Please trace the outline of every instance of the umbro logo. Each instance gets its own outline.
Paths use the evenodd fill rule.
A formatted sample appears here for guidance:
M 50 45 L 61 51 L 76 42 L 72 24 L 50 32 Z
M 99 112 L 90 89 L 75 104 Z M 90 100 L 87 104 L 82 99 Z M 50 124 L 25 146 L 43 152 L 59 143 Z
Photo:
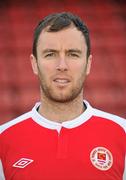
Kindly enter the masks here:
M 31 159 L 25 158 L 21 158 L 21 159 L 17 161 L 17 162 L 13 164 L 13 167 L 20 168 L 24 168 L 29 165 L 29 164 L 33 162 L 33 160 Z

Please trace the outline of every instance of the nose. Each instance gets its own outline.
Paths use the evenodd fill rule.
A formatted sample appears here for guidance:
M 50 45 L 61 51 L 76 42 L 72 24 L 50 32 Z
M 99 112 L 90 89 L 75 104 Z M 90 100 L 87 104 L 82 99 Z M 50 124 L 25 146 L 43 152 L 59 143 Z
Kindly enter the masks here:
M 59 71 L 67 71 L 68 69 L 68 65 L 66 61 L 65 57 L 61 57 L 58 61 L 58 63 L 56 69 Z

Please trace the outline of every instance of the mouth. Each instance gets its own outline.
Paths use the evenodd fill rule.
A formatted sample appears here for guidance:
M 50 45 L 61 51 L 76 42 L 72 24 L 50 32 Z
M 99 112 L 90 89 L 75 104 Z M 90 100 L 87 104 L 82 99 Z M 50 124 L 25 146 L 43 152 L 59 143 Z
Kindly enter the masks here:
M 65 78 L 57 78 L 53 80 L 57 85 L 61 86 L 68 85 L 70 82 L 70 80 Z

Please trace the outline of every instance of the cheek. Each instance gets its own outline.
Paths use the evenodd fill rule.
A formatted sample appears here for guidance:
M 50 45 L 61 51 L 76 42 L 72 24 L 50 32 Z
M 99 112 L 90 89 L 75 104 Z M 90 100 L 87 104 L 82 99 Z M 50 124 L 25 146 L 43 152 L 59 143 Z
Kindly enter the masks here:
M 53 67 L 54 66 L 50 66 L 50 65 L 46 63 L 42 63 L 38 65 L 39 72 L 40 76 L 44 78 L 44 79 L 48 79 L 49 77 L 53 75 L 54 72 Z
M 77 78 L 81 76 L 83 76 L 81 75 L 85 73 L 85 65 L 83 64 L 74 64 L 76 65 L 72 66 L 71 70 L 74 76 Z
M 76 71 L 75 69 L 73 73 L 74 75 L 74 83 L 78 86 L 82 86 L 83 82 L 84 83 L 86 76 L 86 70 L 84 66 L 85 65 L 81 65 L 81 66 L 76 68 Z

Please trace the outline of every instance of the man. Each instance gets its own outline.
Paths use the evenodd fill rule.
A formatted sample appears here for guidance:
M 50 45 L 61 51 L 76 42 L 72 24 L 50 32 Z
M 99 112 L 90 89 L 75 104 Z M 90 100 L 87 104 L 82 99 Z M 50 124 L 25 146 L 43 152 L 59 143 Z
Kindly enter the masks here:
M 125 164 L 126 142 L 126 121 L 122 118 L 93 108 L 87 101 L 83 100 L 83 86 L 86 77 L 90 72 L 92 57 L 90 50 L 90 44 L 89 33 L 87 28 L 80 18 L 70 13 L 56 13 L 48 16 L 39 23 L 35 30 L 33 46 L 33 53 L 30 57 L 33 71 L 38 77 L 40 82 L 40 90 L 41 98 L 40 102 L 35 105 L 31 111 L 5 124 L 0 127 L 1 134 L 0 141 L 0 175 L 1 179 L 12 180 L 126 180 Z

